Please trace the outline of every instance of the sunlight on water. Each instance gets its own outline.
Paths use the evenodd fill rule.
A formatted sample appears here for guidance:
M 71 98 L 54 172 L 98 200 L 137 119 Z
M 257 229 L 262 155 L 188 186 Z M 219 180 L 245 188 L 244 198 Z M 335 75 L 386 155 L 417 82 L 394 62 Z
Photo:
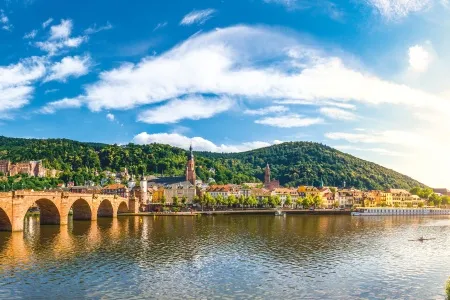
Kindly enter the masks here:
M 0 233 L 0 298 L 46 297 L 101 298 L 106 295 L 110 298 L 202 298 L 225 297 L 293 298 L 444 299 L 444 283 L 450 274 L 450 219 L 446 217 L 371 217 L 327 216 L 288 216 L 284 218 L 268 216 L 212 216 L 206 217 L 120 217 L 116 219 L 101 219 L 96 222 L 75 221 L 66 226 L 40 226 L 36 218 L 27 219 L 24 233 Z M 425 242 L 409 241 L 422 236 L 436 238 Z

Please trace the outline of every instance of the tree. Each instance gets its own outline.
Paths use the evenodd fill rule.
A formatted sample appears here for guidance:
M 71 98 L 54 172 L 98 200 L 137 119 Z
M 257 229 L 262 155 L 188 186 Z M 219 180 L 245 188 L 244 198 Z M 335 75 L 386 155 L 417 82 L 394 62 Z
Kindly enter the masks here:
M 289 193 L 286 197 L 286 199 L 284 203 L 284 205 L 289 206 L 289 208 L 292 204 L 292 199 L 290 194 Z
M 222 195 L 218 195 L 216 198 L 217 205 L 222 206 L 220 205 L 224 205 L 225 200 L 223 196 Z
M 338 208 L 339 206 L 339 201 L 335 201 L 333 204 L 334 208 Z
M 261 204 L 263 207 L 267 207 L 268 203 L 269 205 L 269 201 L 270 195 L 269 197 L 263 196 L 261 198 Z
M 205 193 L 204 195 L 203 193 L 203 196 L 199 198 L 202 211 L 203 211 L 204 206 L 207 204 L 207 200 L 209 193 Z
M 187 201 L 187 197 L 185 196 L 183 196 L 181 200 L 181 202 L 183 207 L 186 206 Z
M 322 205 L 322 201 L 323 203 L 322 197 L 321 197 L 318 195 L 314 195 L 313 200 L 313 204 L 315 208 L 323 206 Z
M 228 202 L 230 206 L 236 205 L 237 203 L 236 197 L 234 195 L 230 195 L 229 197 L 228 195 Z
M 240 207 L 243 207 L 244 203 L 245 203 L 245 199 L 244 195 L 242 195 L 238 197 L 237 200 Z
M 164 206 L 166 202 L 166 198 L 164 194 L 161 198 L 161 202 Z
M 179 206 L 179 198 L 177 196 L 173 196 L 172 199 L 172 205 L 175 206 Z
M 279 196 L 271 196 L 269 199 L 269 203 L 272 207 L 276 207 L 281 205 L 281 200 Z
M 296 201 L 297 208 L 300 206 L 304 207 L 303 206 L 303 202 L 304 198 L 299 197 Z
M 302 207 L 305 208 L 309 208 L 312 204 L 311 197 L 308 197 L 309 196 L 310 196 L 309 194 L 307 197 L 304 197 L 302 199 Z
M 256 197 L 252 196 L 250 196 L 248 201 L 250 206 L 252 207 L 256 207 L 258 204 L 258 199 L 257 201 Z

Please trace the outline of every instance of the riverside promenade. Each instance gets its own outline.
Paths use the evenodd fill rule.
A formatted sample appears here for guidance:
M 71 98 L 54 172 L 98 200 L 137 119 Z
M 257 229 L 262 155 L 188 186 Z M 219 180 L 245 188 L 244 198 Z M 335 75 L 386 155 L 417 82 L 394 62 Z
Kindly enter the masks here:
M 236 209 L 234 210 L 206 210 L 202 211 L 182 212 L 150 212 L 128 213 L 122 213 L 121 216 L 187 216 L 210 215 L 274 215 L 277 210 L 275 209 Z M 294 209 L 282 209 L 281 211 L 287 214 L 298 215 L 349 215 L 352 213 L 348 210 L 343 210 L 321 209 L 312 210 Z

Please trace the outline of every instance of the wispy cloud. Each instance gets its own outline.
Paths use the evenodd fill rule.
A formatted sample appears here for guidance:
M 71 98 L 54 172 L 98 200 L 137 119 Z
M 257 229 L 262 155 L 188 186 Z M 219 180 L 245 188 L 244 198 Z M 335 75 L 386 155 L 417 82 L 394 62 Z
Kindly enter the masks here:
M 325 134 L 325 137 L 331 140 L 343 140 L 351 143 L 374 144 L 385 144 L 399 145 L 408 147 L 413 146 L 419 146 L 417 141 L 423 139 L 416 134 L 407 131 L 391 130 L 386 130 L 384 131 L 343 132 L 329 132 Z
M 256 120 L 255 123 L 265 125 L 282 128 L 306 127 L 313 125 L 320 124 L 324 122 L 322 118 L 312 118 L 299 115 L 295 114 L 291 114 L 291 115 L 271 117 L 267 117 L 262 119 Z
M 8 17 L 5 13 L 4 10 L 0 10 L 0 25 L 3 30 L 8 31 L 12 31 L 13 27 L 13 26 L 10 22 L 9 18 Z
M 376 11 L 382 16 L 388 20 L 398 20 L 407 16 L 412 13 L 415 13 L 429 9 L 433 4 L 439 2 L 436 0 L 365 0 L 368 4 L 375 8 Z
M 251 110 L 253 109 L 248 109 L 244 111 L 244 114 L 253 115 L 258 115 L 260 116 L 275 113 L 280 113 L 287 112 L 289 109 L 287 107 L 283 106 L 268 106 L 270 107 L 259 108 L 261 109 L 257 109 Z
M 44 29 L 48 27 L 53 21 L 53 18 L 50 18 L 48 19 L 44 22 L 42 24 L 42 28 Z
M 23 38 L 26 39 L 34 39 L 36 36 L 38 32 L 38 30 L 34 29 L 36 30 L 33 30 L 30 32 L 26 34 L 25 34 Z
M 327 107 L 323 107 L 319 109 L 320 113 L 325 116 L 332 119 L 348 121 L 357 119 L 357 116 L 352 112 L 347 111 L 339 108 Z
M 160 22 L 162 23 L 158 23 L 153 30 L 153 32 L 163 28 L 167 26 L 168 24 L 168 22 Z
M 102 31 L 111 30 L 113 27 L 111 23 L 109 22 L 108 21 L 105 25 L 101 26 L 97 26 L 97 24 L 95 24 L 88 28 L 84 31 L 84 34 L 88 35 L 97 33 Z
M 48 103 L 36 112 L 46 114 L 52 114 L 59 110 L 64 109 L 73 108 L 77 108 L 81 107 L 81 103 L 82 104 L 80 100 L 75 98 L 64 98 L 64 99 Z
M 402 152 L 394 151 L 383 148 L 365 148 L 357 147 L 349 145 L 337 145 L 339 146 L 334 146 L 332 147 L 342 151 L 349 151 L 366 152 L 370 152 L 385 156 L 394 156 L 403 157 L 408 155 Z
M 182 20 L 180 21 L 180 25 L 184 25 L 186 26 L 196 24 L 204 24 L 207 20 L 211 18 L 216 11 L 215 9 L 205 9 L 203 10 L 195 10 L 191 12 L 184 16 Z
M 209 118 L 219 113 L 229 110 L 233 103 L 231 99 L 226 97 L 209 99 L 199 96 L 191 96 L 184 99 L 177 99 L 169 101 L 168 103 L 155 108 L 152 108 L 139 114 L 138 121 L 144 122 L 150 124 L 159 124 L 176 123 L 183 119 L 197 120 L 202 119 Z
M 110 121 L 114 121 L 115 119 L 115 118 L 114 114 L 110 113 L 109 112 L 106 116 L 106 118 Z
M 35 45 L 42 50 L 47 52 L 51 55 L 55 55 L 59 51 L 65 48 L 76 48 L 80 46 L 83 42 L 87 41 L 88 37 L 84 36 L 71 37 L 73 26 L 72 20 L 66 19 L 67 20 L 62 19 L 60 24 L 51 26 L 50 29 L 50 36 L 47 40 L 43 41 L 36 42 Z
M 192 137 L 192 138 L 176 133 L 162 133 L 148 134 L 147 132 L 143 132 L 133 137 L 133 142 L 139 144 L 159 143 L 166 144 L 186 149 L 192 144 L 195 150 L 199 151 L 222 152 L 241 152 L 263 147 L 266 147 L 279 142 L 281 141 L 267 142 L 260 141 L 246 142 L 238 144 L 222 144 L 218 145 L 209 140 L 199 137 Z

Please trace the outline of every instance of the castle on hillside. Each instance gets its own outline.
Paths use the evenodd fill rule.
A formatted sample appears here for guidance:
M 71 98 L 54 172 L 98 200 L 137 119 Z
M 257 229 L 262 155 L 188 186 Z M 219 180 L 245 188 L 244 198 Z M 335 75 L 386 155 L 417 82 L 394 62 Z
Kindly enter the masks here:
M 14 163 L 8 160 L 0 160 L 0 172 L 7 176 L 14 176 L 20 174 L 26 174 L 31 177 L 57 177 L 59 171 L 45 168 L 41 160 L 35 161 L 22 162 Z

